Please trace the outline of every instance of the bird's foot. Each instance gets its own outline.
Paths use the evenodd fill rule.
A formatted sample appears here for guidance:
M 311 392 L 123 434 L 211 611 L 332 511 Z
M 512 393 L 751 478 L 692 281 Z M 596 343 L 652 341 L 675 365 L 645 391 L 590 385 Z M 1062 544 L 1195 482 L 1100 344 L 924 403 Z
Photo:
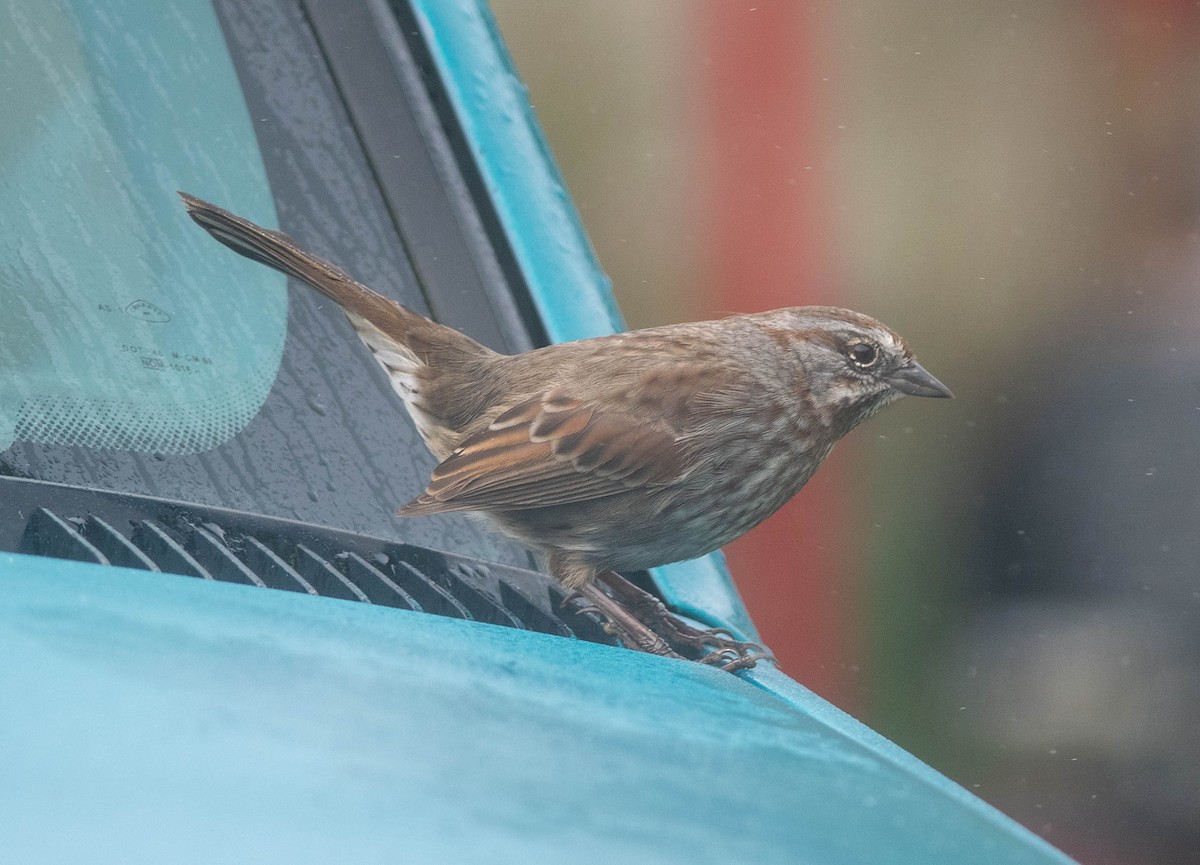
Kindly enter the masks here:
M 627 648 L 667 657 L 680 658 L 684 657 L 671 647 L 667 641 L 595 584 L 589 584 L 567 596 L 563 602 L 563 606 L 574 601 L 576 612 L 595 615 L 600 619 L 605 632 L 618 638 Z
M 738 639 L 733 633 L 723 628 L 696 628 L 678 616 L 670 612 L 660 600 L 614 572 L 608 571 L 598 577 L 608 586 L 623 609 L 627 610 L 634 618 L 666 643 L 677 657 L 680 651 L 696 656 L 693 660 L 731 672 L 754 667 L 759 660 L 774 660 L 774 656 L 759 644 Z

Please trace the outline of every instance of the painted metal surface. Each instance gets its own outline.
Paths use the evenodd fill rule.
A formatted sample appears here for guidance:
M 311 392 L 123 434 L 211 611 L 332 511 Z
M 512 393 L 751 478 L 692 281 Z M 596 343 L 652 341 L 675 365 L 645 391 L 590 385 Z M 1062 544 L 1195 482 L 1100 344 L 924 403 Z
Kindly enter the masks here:
M 820 701 L 786 702 L 734 677 L 696 665 L 538 634 L 335 600 L 96 565 L 0 553 L 0 861 L 26 863 L 399 862 L 412 863 L 707 862 L 804 863 L 1045 863 L 1067 861 L 971 796 Z

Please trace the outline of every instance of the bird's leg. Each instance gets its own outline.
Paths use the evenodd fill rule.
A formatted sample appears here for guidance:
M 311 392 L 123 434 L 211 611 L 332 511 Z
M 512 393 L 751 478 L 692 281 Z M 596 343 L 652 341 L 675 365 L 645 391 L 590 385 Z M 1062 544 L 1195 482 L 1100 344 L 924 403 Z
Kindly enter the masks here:
M 762 646 L 754 642 L 738 640 L 730 631 L 722 628 L 698 629 L 671 613 L 658 598 L 640 588 L 613 571 L 599 573 L 598 578 L 608 586 L 616 599 L 642 624 L 652 630 L 670 645 L 704 653 L 698 660 L 702 663 L 718 666 L 723 670 L 732 671 L 753 667 L 758 660 L 775 659 Z
M 607 632 L 619 638 L 627 648 L 667 657 L 682 658 L 663 638 L 594 583 L 589 583 L 570 595 L 564 603 L 573 599 L 581 599 L 583 603 L 579 611 L 594 613 L 604 620 L 604 627 Z

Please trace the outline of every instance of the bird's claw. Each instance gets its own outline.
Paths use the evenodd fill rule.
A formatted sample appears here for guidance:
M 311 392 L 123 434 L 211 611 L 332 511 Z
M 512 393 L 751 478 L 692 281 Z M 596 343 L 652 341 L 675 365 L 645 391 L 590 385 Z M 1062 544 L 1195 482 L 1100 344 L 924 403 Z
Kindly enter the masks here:
M 765 650 L 738 655 L 727 652 L 713 652 L 698 659 L 700 663 L 711 665 L 727 672 L 736 672 L 740 670 L 753 668 L 761 660 L 775 661 L 775 657 Z
M 662 637 L 595 585 L 590 585 L 570 594 L 566 600 L 574 602 L 576 612 L 595 616 L 605 634 L 615 637 L 625 646 L 635 650 L 667 657 L 682 658 Z
M 773 656 L 757 643 L 741 640 L 727 628 L 698 629 L 669 611 L 659 599 L 613 573 L 602 576 L 603 583 L 609 588 L 612 596 L 593 584 L 569 593 L 560 602 L 561 609 L 573 605 L 574 612 L 596 617 L 605 634 L 617 638 L 626 648 L 667 657 L 686 658 L 730 673 L 754 667 L 759 660 L 775 660 Z
M 774 656 L 759 644 L 739 639 L 734 633 L 725 628 L 702 629 L 694 627 L 678 616 L 670 612 L 661 601 L 613 572 L 609 572 L 600 577 L 612 591 L 616 599 L 624 604 L 636 619 L 661 638 L 677 653 L 682 649 L 696 656 L 692 660 L 730 672 L 753 668 L 759 660 L 775 660 Z

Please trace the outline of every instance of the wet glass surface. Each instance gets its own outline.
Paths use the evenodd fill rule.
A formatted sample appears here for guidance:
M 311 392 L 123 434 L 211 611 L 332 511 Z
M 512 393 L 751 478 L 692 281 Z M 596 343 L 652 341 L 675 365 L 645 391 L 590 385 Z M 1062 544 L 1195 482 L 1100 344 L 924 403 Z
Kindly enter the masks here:
M 15 305 L 34 311 L 56 285 L 71 284 L 79 298 L 94 291 L 97 310 L 74 310 L 38 327 L 80 345 L 77 354 L 55 353 L 50 368 L 84 393 L 103 393 L 105 388 L 147 390 L 137 382 L 106 375 L 97 359 L 87 370 L 91 380 L 71 372 L 69 358 L 95 358 L 93 344 L 112 339 L 107 321 L 147 332 L 160 328 L 158 341 L 126 342 L 148 353 L 124 353 L 138 375 L 151 376 L 177 352 L 226 399 L 249 378 L 269 384 L 261 409 L 217 447 L 169 447 L 153 439 L 103 439 L 97 413 L 77 412 L 79 432 L 67 440 L 40 433 L 29 423 L 0 456 L 0 474 L 175 499 L 289 518 L 527 566 L 527 553 L 462 514 L 398 522 L 392 512 L 423 489 L 434 463 L 380 369 L 339 312 L 301 286 L 291 289 L 284 320 L 280 277 L 219 247 L 189 221 L 174 192 L 181 187 L 272 225 L 272 198 L 279 227 L 313 250 L 337 262 L 363 281 L 423 313 L 429 308 L 306 18 L 291 4 L 219 4 L 216 10 L 192 3 L 156 5 L 154 15 L 121 15 L 121 52 L 114 51 L 103 13 L 88 21 L 70 5 L 49 5 L 39 13 L 61 22 L 65 32 L 51 47 L 81 55 L 71 68 L 96 97 L 72 114 L 69 103 L 62 110 L 66 125 L 125 132 L 124 158 L 147 151 L 156 160 L 139 164 L 139 173 L 103 181 L 136 205 L 127 216 L 114 204 L 103 214 L 101 204 L 122 199 L 95 193 L 93 254 L 22 259 L 21 245 L 36 244 L 44 223 L 58 219 L 65 226 L 37 249 L 48 252 L 85 236 L 79 220 L 52 195 L 30 196 L 4 211 L 5 234 L 15 266 L 5 271 L 4 292 Z M 152 100 L 196 116 L 192 140 L 157 139 L 164 124 L 139 115 Z M 277 354 L 275 380 L 243 359 L 219 370 L 215 354 L 202 348 L 220 343 L 251 356 Z M 150 251 L 114 261 L 98 240 L 126 229 Z M 6 32 L 29 52 L 38 51 L 38 28 L 15 26 Z M 9 374 L 24 402 L 39 393 L 36 379 Z M 134 291 L 122 277 L 123 260 L 134 262 L 147 287 Z M 35 128 L 45 113 L 30 86 L 27 113 Z M 26 339 L 4 339 L 10 371 Z M 160 335 L 182 319 L 180 350 Z M 179 411 L 188 393 L 175 386 L 164 389 Z M 132 74 L 150 57 L 162 75 Z M 188 33 L 193 46 L 181 52 L 171 33 Z M 246 298 L 250 308 L 242 313 L 230 308 L 229 297 Z M 186 302 L 163 301 L 164 284 Z M 41 69 L 53 70 L 62 59 L 48 55 Z M 5 13 L 18 19 L 26 13 L 15 4 Z M 132 296 L 114 298 L 114 284 Z

